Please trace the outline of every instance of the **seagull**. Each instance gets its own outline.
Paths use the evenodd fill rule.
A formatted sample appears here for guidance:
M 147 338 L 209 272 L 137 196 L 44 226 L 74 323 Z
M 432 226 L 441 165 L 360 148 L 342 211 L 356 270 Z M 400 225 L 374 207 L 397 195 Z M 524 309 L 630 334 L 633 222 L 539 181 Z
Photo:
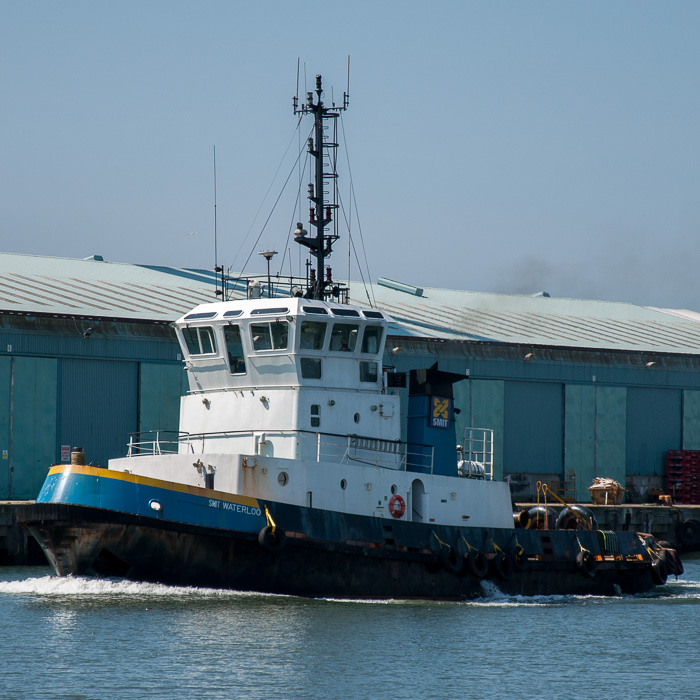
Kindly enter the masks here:
M 91 327 L 88 327 L 83 333 L 83 338 L 88 338 L 94 331 L 95 330 Z
M 197 234 L 197 232 L 192 232 L 185 234 L 185 236 L 192 236 Z

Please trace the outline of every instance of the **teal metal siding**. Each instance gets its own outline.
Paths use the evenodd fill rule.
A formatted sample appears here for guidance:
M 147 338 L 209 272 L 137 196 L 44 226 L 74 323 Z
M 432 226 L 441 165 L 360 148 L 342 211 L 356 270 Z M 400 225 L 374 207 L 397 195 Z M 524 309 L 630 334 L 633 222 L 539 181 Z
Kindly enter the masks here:
M 596 476 L 613 478 L 624 484 L 625 474 L 626 389 L 617 387 L 566 385 L 565 390 L 565 469 L 574 469 L 576 474 L 576 499 L 589 502 L 590 496 L 588 489 Z
M 664 459 L 667 449 L 681 449 L 681 414 L 682 392 L 678 390 L 647 388 L 629 388 L 627 392 L 627 474 L 661 475 L 665 473 Z
M 11 356 L 0 356 L 0 500 L 10 499 L 10 462 L 9 457 L 11 441 L 10 433 L 11 415 Z
M 504 446 L 504 467 L 506 472 L 513 473 L 528 472 L 537 474 L 548 473 L 563 475 L 563 397 L 562 385 L 557 383 L 513 382 L 505 382 L 505 422 L 506 430 Z
M 596 386 L 595 460 L 593 473 L 587 481 L 581 479 L 580 490 L 587 500 L 589 499 L 588 486 L 592 485 L 592 476 L 613 478 L 624 485 L 625 479 L 627 420 L 627 389 L 623 387 L 610 387 Z
M 57 360 L 52 358 L 13 357 L 12 362 L 12 388 L 11 392 L 12 436 L 10 459 L 12 472 L 9 499 L 30 499 L 36 497 L 50 467 L 55 460 L 56 444 L 57 370 Z
M 129 433 L 137 432 L 137 413 L 138 363 L 132 362 L 62 359 L 60 363 L 61 390 L 59 424 L 59 445 L 82 446 L 85 451 L 87 462 L 105 465 L 110 458 L 121 457 L 126 454 Z
M 700 450 L 700 391 L 687 390 L 683 392 L 683 433 L 682 448 L 690 450 Z
M 574 470 L 576 474 L 576 499 L 581 500 L 588 500 L 589 494 L 587 487 L 591 485 L 595 472 L 596 440 L 596 386 L 566 385 L 565 390 L 565 427 L 564 432 L 565 468 Z
M 139 377 L 139 431 L 143 432 L 155 430 L 174 431 L 179 431 L 179 419 L 180 399 L 183 393 L 183 380 L 186 385 L 186 376 L 183 365 L 148 363 L 141 363 Z
M 471 427 L 488 428 L 494 430 L 494 478 L 499 479 L 503 478 L 504 400 L 504 382 L 497 380 L 469 380 L 459 382 L 454 385 L 455 395 L 455 405 L 461 411 L 456 418 L 456 438 L 458 443 L 462 443 L 465 427 Z

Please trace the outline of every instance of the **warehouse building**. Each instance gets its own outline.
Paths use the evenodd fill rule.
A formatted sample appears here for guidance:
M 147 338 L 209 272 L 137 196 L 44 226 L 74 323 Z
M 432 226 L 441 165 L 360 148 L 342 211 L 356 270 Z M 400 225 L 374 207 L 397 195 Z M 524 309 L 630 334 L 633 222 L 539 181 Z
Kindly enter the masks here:
M 469 425 L 495 430 L 495 478 L 507 478 L 519 499 L 534 494 L 537 480 L 547 481 L 585 502 L 594 476 L 613 477 L 642 497 L 664 487 L 664 457 L 668 449 L 700 449 L 700 314 L 649 308 L 627 304 L 551 298 L 545 293 L 527 296 L 417 288 L 381 278 L 374 286 L 351 285 L 352 301 L 365 304 L 368 298 L 394 318 L 384 363 L 402 371 L 434 365 L 465 377 L 454 386 L 458 436 Z M 100 464 L 126 453 L 129 434 L 151 430 L 178 431 L 178 398 L 187 389 L 182 360 L 170 323 L 197 304 L 215 299 L 215 277 L 211 272 L 106 262 L 98 256 L 80 260 L 0 253 L 0 499 L 35 498 L 50 464 L 66 460 L 72 446 L 83 446 L 89 463 Z M 404 427 L 407 398 L 403 389 Z

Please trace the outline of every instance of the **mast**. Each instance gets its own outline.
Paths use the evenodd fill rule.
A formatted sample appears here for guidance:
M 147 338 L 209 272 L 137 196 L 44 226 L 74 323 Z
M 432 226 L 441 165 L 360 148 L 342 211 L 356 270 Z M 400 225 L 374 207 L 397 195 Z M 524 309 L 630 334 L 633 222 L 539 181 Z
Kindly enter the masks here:
M 325 121 L 338 119 L 341 111 L 346 110 L 349 104 L 348 92 L 343 93 L 343 106 L 325 107 L 322 100 L 323 92 L 321 75 L 316 75 L 315 102 L 313 92 L 308 91 L 306 105 L 298 106 L 298 96 L 293 98 L 294 114 L 312 114 L 314 118 L 314 127 L 313 136 L 308 139 L 308 153 L 315 159 L 314 180 L 308 187 L 309 211 L 309 223 L 316 231 L 315 236 L 307 237 L 302 225 L 298 224 L 295 234 L 296 241 L 309 249 L 316 262 L 315 269 L 312 269 L 307 294 L 309 298 L 322 300 L 332 292 L 332 279 L 330 267 L 326 271 L 325 264 L 326 258 L 330 256 L 333 244 L 338 237 L 336 233 L 327 233 L 326 228 L 333 220 L 333 212 L 339 208 L 335 199 L 337 174 L 335 170 L 335 150 L 339 145 L 333 140 L 324 139 Z M 324 190 L 326 183 L 332 184 L 332 194 Z M 328 162 L 328 172 L 324 167 L 325 156 L 330 156 Z M 325 195 L 330 195 L 327 201 Z

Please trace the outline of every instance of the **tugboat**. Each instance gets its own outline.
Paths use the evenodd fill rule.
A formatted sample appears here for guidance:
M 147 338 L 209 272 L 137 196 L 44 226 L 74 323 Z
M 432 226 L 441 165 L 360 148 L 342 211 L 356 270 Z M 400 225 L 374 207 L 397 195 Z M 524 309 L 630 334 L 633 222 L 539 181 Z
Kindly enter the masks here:
M 221 268 L 220 300 L 198 306 L 174 323 L 188 373 L 189 393 L 181 399 L 180 434 L 132 435 L 126 457 L 111 460 L 107 468 L 87 467 L 81 450 L 73 452 L 71 463 L 52 466 L 35 504 L 23 507 L 18 518 L 40 544 L 57 574 L 116 576 L 135 580 L 315 597 L 468 599 L 482 595 L 492 580 L 504 593 L 528 595 L 637 593 L 663 583 L 669 573 L 683 573 L 678 555 L 646 534 L 630 532 L 601 532 L 583 506 L 566 506 L 557 518 L 538 508 L 514 517 L 508 484 L 492 479 L 493 439 L 490 430 L 468 428 L 460 447 L 456 443 L 452 387 L 464 377 L 432 367 L 400 374 L 383 365 L 390 318 L 380 309 L 348 304 L 348 288 L 334 281 L 326 260 L 338 235 L 328 230 L 338 205 L 325 199 L 324 188 L 337 177 L 323 165 L 338 144 L 325 136 L 326 127 L 349 105 L 346 93 L 341 107 L 324 105 L 321 76 L 302 107 L 294 97 L 294 113 L 315 119 L 307 153 L 315 160 L 314 181 L 309 187 L 311 237 L 299 223 L 294 236 L 316 262 L 304 280 L 290 279 L 287 294 L 257 279 L 229 279 Z M 407 441 L 402 441 L 401 388 L 408 388 Z

